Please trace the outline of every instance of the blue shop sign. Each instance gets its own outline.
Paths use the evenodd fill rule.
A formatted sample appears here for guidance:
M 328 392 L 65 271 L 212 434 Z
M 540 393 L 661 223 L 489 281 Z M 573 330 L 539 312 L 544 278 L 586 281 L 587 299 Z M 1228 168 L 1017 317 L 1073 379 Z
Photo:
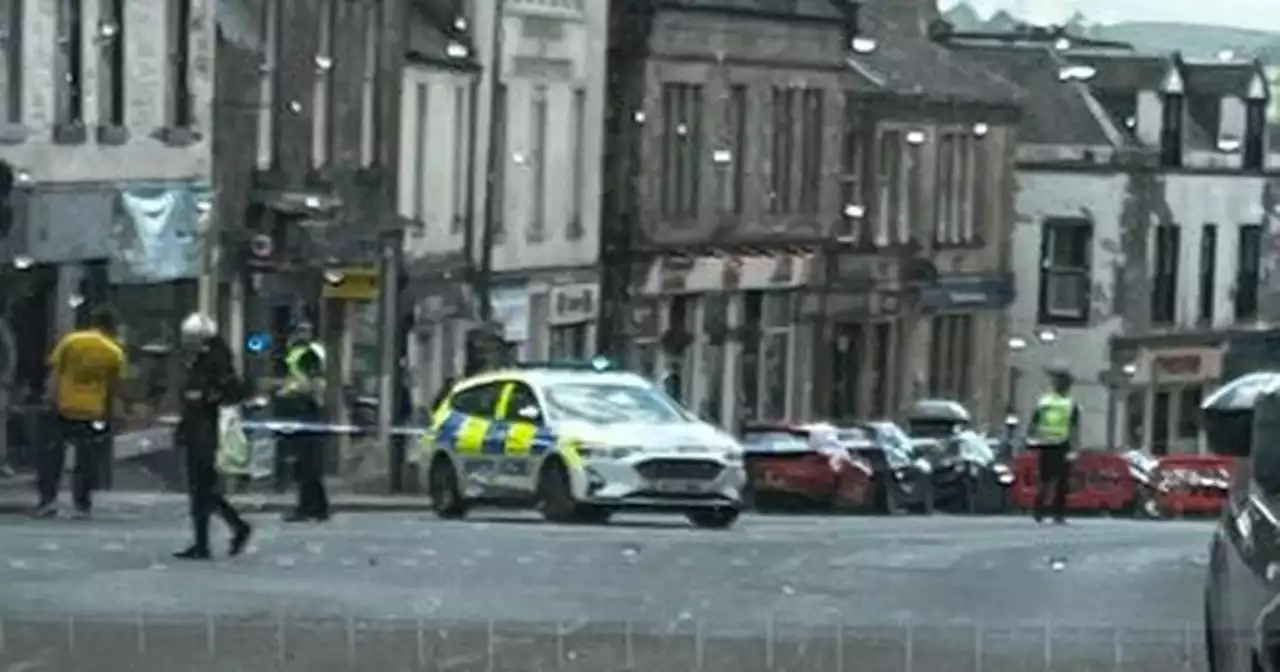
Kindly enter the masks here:
M 936 285 L 922 289 L 920 302 L 921 308 L 926 311 L 977 310 L 1002 309 L 1008 307 L 1014 298 L 1014 289 L 1011 279 L 1006 276 L 945 276 L 939 277 Z

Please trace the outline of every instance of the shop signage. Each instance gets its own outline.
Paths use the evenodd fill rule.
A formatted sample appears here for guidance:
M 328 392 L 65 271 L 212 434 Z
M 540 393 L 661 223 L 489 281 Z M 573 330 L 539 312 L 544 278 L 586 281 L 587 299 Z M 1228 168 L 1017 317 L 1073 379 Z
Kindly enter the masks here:
M 557 286 L 551 289 L 550 298 L 549 323 L 554 324 L 564 324 L 579 323 L 594 320 L 597 314 L 598 304 L 597 296 L 598 288 L 595 283 L 581 283 L 577 284 Z
M 1014 290 L 1010 279 L 1004 276 L 978 275 L 980 276 L 940 276 L 936 283 L 921 290 L 920 297 L 920 308 L 925 311 L 977 310 L 990 310 L 1003 309 L 1010 304 L 1014 296 Z
M 530 304 L 530 299 L 526 286 L 521 285 L 516 287 L 498 287 L 491 290 L 490 297 L 493 319 L 502 326 L 503 336 L 509 342 L 523 342 L 528 339 Z

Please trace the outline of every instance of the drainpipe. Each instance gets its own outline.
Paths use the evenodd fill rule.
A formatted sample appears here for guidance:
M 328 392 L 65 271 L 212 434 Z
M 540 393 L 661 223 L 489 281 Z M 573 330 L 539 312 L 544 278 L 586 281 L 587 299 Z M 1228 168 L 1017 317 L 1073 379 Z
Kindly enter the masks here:
M 481 236 L 481 259 L 474 287 L 479 306 L 479 319 L 487 326 L 492 317 L 491 297 L 493 264 L 493 248 L 497 220 L 502 215 L 498 211 L 501 200 L 498 190 L 501 185 L 498 180 L 499 172 L 502 168 L 504 148 L 497 146 L 505 133 L 500 132 L 507 122 L 505 109 L 499 109 L 501 80 L 501 70 L 503 62 L 503 24 L 505 0 L 494 0 L 494 12 L 488 69 L 485 73 L 489 87 L 488 103 L 490 111 L 488 135 L 488 148 L 485 167 L 486 186 Z

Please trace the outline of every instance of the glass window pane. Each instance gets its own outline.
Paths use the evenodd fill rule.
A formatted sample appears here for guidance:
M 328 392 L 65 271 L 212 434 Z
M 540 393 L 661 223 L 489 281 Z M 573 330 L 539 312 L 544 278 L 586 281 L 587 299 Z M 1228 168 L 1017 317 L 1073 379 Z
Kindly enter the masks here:
M 769 419 L 782 419 L 786 417 L 786 391 L 789 372 L 788 344 L 789 334 L 772 334 L 767 337 L 765 343 L 765 400 L 764 418 Z

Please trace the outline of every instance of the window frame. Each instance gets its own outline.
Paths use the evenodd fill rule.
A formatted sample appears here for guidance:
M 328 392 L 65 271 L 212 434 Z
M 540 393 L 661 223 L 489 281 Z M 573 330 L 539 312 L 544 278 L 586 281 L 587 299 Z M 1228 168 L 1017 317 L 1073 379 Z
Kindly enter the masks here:
M 169 34 L 168 55 L 169 62 L 168 83 L 168 126 L 173 129 L 192 129 L 195 124 L 195 114 L 191 73 L 193 45 L 191 23 L 194 11 L 193 0 L 169 0 L 167 22 Z
M 466 382 L 457 386 L 450 392 L 447 403 L 450 409 L 468 416 L 490 419 L 497 419 L 498 404 L 501 398 L 503 390 L 509 381 L 503 380 L 483 380 L 485 381 Z M 494 392 L 492 404 L 488 414 L 480 415 L 458 406 L 459 396 L 477 393 L 491 388 Z
M 526 382 L 519 380 L 504 380 L 505 388 L 509 388 L 509 392 L 505 389 L 500 394 L 499 399 L 495 406 L 495 419 L 506 422 L 519 422 L 538 425 L 546 417 L 544 405 L 536 390 Z M 527 392 L 538 411 L 539 422 L 534 422 L 516 414 L 520 406 L 514 403 L 518 392 Z M 499 408 L 503 396 L 507 397 L 505 407 Z M 500 416 L 496 411 L 501 411 Z
M 0 110 L 0 123 L 17 125 L 23 122 L 24 84 L 24 60 L 23 55 L 25 35 L 26 0 L 3 0 L 0 4 L 0 33 L 3 37 L 3 44 L 0 44 L 0 57 L 4 58 L 0 65 L 4 78 L 3 84 L 4 92 L 3 110 Z
M 97 33 L 100 44 L 99 53 L 99 127 L 112 128 L 125 128 L 127 121 L 127 96 L 128 82 L 126 41 L 128 33 L 126 26 L 127 0 L 99 0 L 100 16 Z M 102 29 L 109 21 L 116 30 L 110 37 L 102 35 Z
M 1041 244 L 1039 276 L 1038 323 L 1045 325 L 1084 326 L 1090 321 L 1092 305 L 1090 288 L 1092 284 L 1094 228 L 1093 223 L 1087 219 L 1076 217 L 1049 217 L 1041 223 Z M 1051 305 L 1053 292 L 1050 284 L 1072 276 L 1083 285 L 1082 304 L 1073 312 Z M 1082 266 L 1072 266 L 1054 263 L 1057 237 L 1062 235 L 1075 235 L 1083 237 L 1084 261 Z
M 55 37 L 55 61 L 53 89 L 55 100 L 55 126 L 60 127 L 83 127 L 85 114 L 84 69 L 85 64 L 84 41 L 84 0 L 56 0 Z
M 547 201 L 548 126 L 550 118 L 550 96 L 548 87 L 544 84 L 535 84 L 532 91 L 528 120 L 529 126 L 529 152 L 528 161 L 530 173 L 529 188 L 530 197 L 529 217 L 525 231 L 527 242 L 540 243 L 547 239 L 547 223 L 546 219 Z

